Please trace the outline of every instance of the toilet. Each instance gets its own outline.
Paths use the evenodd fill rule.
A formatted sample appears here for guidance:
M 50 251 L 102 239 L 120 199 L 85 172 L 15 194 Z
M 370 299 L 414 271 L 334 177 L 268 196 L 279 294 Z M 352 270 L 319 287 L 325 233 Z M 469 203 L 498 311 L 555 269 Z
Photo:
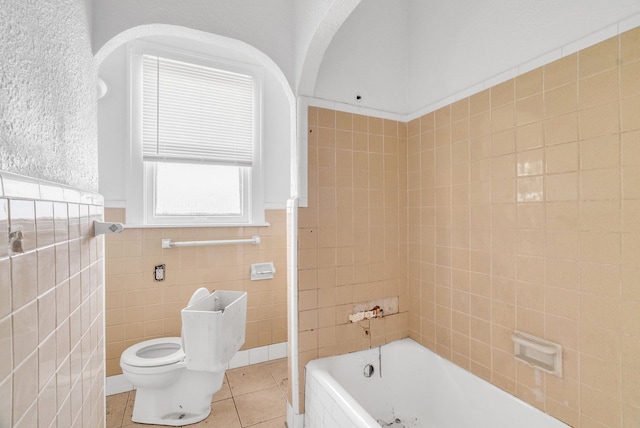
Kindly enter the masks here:
M 225 371 L 229 361 L 244 343 L 245 337 L 247 292 L 217 290 L 211 293 L 204 287 L 194 292 L 186 308 L 181 311 L 182 323 L 182 337 L 171 337 L 146 340 L 128 348 L 121 354 L 120 365 L 127 380 L 137 388 L 132 417 L 133 422 L 158 425 L 179 426 L 196 423 L 206 418 L 210 414 L 212 395 L 221 388 Z

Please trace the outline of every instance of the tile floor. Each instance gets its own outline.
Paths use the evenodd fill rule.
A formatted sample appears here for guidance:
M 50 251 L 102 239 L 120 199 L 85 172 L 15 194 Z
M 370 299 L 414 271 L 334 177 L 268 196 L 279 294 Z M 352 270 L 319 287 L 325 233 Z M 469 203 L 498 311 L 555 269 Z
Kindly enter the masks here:
M 212 397 L 212 411 L 208 418 L 196 424 L 188 425 L 189 428 L 203 427 L 218 428 L 284 428 L 286 419 L 286 401 L 288 377 L 287 372 L 287 359 L 282 359 L 235 369 L 227 370 L 221 390 Z M 157 425 L 138 424 L 131 421 L 131 417 L 135 395 L 135 391 L 107 396 L 106 411 L 106 428 L 134 427 L 149 428 Z

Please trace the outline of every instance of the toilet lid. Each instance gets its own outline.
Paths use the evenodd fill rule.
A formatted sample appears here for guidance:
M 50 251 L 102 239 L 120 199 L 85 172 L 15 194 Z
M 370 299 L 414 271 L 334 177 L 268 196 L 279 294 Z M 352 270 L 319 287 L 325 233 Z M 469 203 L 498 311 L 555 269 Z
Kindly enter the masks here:
M 172 364 L 184 360 L 185 356 L 180 337 L 166 337 L 164 338 L 152 339 L 135 344 L 125 350 L 122 354 L 121 361 L 131 366 L 144 367 L 160 366 Z

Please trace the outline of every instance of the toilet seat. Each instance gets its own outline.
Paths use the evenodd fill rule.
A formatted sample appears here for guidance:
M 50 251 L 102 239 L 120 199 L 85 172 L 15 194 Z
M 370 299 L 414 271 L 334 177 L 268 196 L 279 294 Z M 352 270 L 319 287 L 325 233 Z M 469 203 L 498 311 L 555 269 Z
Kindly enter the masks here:
M 182 339 L 179 337 L 165 337 L 163 338 L 153 339 L 141 342 L 131 346 L 124 351 L 121 356 L 121 362 L 134 367 L 153 367 L 170 365 L 184 360 L 185 354 L 182 348 Z

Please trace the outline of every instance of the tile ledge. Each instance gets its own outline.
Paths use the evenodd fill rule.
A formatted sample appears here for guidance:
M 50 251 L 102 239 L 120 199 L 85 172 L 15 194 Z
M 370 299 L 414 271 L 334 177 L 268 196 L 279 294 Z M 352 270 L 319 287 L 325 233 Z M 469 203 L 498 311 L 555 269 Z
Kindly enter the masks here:
M 28 199 L 47 200 L 59 202 L 78 203 L 103 206 L 104 202 L 103 196 L 97 193 L 90 192 L 62 184 L 48 181 L 4 171 L 0 171 L 0 197 L 11 198 Z

